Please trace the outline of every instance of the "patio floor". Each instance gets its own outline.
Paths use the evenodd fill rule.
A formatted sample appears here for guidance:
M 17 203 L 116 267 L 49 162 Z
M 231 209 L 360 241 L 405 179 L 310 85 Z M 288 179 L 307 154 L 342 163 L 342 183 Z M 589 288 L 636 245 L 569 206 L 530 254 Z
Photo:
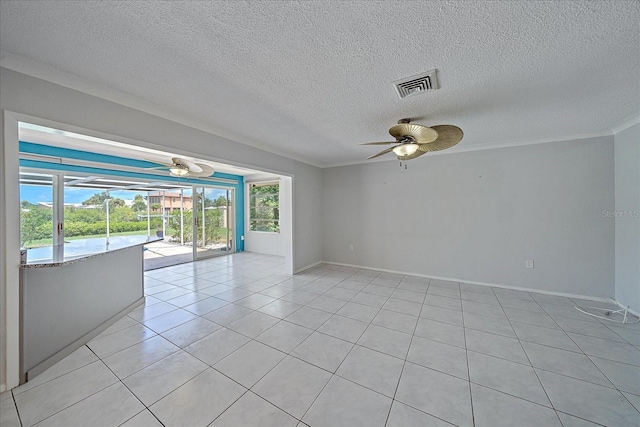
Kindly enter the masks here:
M 168 241 L 160 241 L 145 245 L 144 260 L 144 267 L 145 271 L 153 270 L 159 268 L 185 263 L 193 261 L 193 251 L 191 243 L 183 245 Z M 197 248 L 198 253 L 209 252 L 213 252 L 221 248 Z M 224 244 L 218 246 L 224 249 Z
M 173 243 L 165 241 L 160 241 L 145 245 L 144 260 L 144 267 L 145 271 L 193 261 L 193 250 L 191 245 L 182 245 L 177 243 Z

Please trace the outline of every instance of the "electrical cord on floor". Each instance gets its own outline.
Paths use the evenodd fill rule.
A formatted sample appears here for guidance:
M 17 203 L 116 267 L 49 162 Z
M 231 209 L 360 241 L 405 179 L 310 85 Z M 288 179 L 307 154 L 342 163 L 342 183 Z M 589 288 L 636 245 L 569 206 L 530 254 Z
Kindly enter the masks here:
M 575 308 L 579 311 L 587 315 L 601 319 L 617 323 L 626 324 L 634 324 L 640 322 L 640 317 L 628 312 L 629 307 L 623 308 L 616 310 L 609 309 L 597 307 L 580 306 L 576 305 Z M 623 316 L 622 320 L 617 320 L 610 317 L 614 314 L 619 314 Z M 604 317 L 586 310 L 595 310 L 604 312 Z M 631 318 L 636 319 L 632 321 L 628 319 Z

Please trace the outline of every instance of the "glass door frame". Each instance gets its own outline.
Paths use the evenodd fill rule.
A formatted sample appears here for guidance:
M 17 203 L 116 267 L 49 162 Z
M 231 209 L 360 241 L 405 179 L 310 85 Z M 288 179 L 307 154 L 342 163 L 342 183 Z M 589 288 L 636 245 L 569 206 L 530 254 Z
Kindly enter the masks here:
M 193 254 L 193 260 L 196 261 L 224 255 L 228 255 L 236 252 L 236 245 L 234 241 L 236 234 L 236 226 L 235 215 L 236 205 L 235 201 L 236 195 L 235 188 L 221 186 L 196 184 L 192 188 L 192 206 Z M 204 234 L 206 231 L 204 226 L 205 222 L 204 214 L 205 210 L 204 204 L 205 200 L 204 193 L 207 189 L 220 190 L 226 192 L 227 205 L 226 206 L 226 251 L 198 251 L 198 242 L 200 238 L 198 235 L 203 232 L 202 241 L 206 241 Z M 198 226 L 201 219 L 203 227 Z M 203 197 L 198 200 L 201 193 Z M 231 233 L 232 239 L 228 238 Z M 232 223 L 232 227 L 228 226 Z

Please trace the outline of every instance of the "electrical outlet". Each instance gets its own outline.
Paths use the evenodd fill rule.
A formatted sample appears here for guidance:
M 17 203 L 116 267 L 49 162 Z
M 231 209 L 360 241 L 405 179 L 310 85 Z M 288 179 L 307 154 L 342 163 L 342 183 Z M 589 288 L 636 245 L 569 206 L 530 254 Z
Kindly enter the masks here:
M 526 260 L 525 263 L 525 267 L 530 269 L 534 268 L 534 261 L 532 260 Z
M 354 245 L 352 244 L 349 245 L 349 250 L 352 251 L 354 250 Z

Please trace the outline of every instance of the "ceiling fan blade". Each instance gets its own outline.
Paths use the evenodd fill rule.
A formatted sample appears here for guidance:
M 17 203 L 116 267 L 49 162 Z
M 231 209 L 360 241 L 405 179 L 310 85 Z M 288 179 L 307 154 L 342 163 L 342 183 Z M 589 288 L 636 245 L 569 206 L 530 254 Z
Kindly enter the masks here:
M 392 151 L 394 147 L 390 147 L 374 155 L 367 158 L 367 160 L 369 160 L 380 156 L 388 153 Z
M 196 165 L 202 170 L 199 172 L 192 172 L 190 169 L 189 176 L 198 177 L 207 177 L 211 176 L 214 172 L 214 169 L 210 166 L 205 164 L 199 163 Z
M 175 166 L 172 164 L 161 162 L 155 160 L 147 159 L 145 158 L 144 160 L 148 162 L 157 164 L 162 166 L 150 168 L 144 168 L 147 169 L 158 169 L 164 167 L 170 167 Z
M 404 161 L 414 159 L 418 157 L 427 153 L 428 152 L 420 151 L 419 150 L 414 153 L 410 155 L 402 156 L 397 156 L 397 159 L 401 161 Z
M 397 139 L 399 139 L 405 136 L 409 136 L 414 138 L 416 143 L 427 143 L 435 141 L 438 137 L 438 133 L 435 129 L 421 125 L 408 123 L 403 123 L 392 126 L 389 130 L 390 134 Z
M 397 143 L 397 141 L 391 141 L 387 142 L 377 142 L 361 143 L 358 145 L 386 145 L 394 143 Z
M 439 125 L 431 127 L 438 132 L 438 138 L 434 141 L 430 143 L 419 143 L 418 151 L 423 152 L 427 152 L 438 151 L 450 148 L 459 143 L 463 137 L 463 132 L 459 127 L 451 125 Z

